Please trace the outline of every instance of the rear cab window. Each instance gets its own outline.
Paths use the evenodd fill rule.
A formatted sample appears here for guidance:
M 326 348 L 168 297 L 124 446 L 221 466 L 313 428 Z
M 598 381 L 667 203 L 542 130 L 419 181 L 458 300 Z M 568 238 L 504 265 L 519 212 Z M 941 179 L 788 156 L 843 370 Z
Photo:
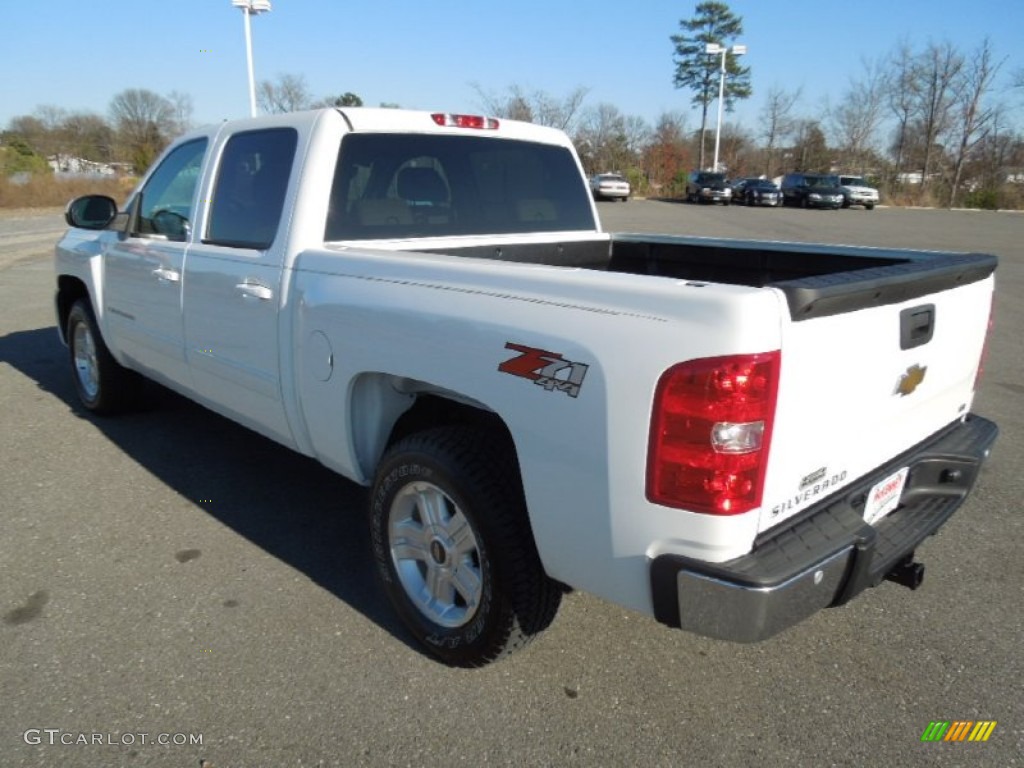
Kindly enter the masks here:
M 487 137 L 369 133 L 353 133 L 342 139 L 334 178 L 325 237 L 326 241 L 523 233 L 545 231 L 591 231 L 596 228 L 588 189 L 580 176 L 576 161 L 570 150 L 560 146 Z

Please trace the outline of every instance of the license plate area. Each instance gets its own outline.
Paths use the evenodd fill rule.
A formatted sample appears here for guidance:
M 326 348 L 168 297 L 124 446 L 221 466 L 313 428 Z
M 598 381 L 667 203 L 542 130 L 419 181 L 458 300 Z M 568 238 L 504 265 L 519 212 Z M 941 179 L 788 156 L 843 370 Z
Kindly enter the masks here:
M 873 525 L 898 507 L 909 471 L 909 467 L 903 467 L 887 477 L 872 487 L 868 494 L 863 515 L 865 522 Z

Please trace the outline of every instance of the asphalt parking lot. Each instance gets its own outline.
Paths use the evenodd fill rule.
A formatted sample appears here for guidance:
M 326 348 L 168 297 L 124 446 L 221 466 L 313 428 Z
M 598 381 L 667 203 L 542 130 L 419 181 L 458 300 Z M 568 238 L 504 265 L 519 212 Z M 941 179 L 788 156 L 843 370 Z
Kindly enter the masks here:
M 371 578 L 363 490 L 309 461 L 179 398 L 167 394 L 154 409 L 111 420 L 89 418 L 76 406 L 65 354 L 54 331 L 50 250 L 61 229 L 59 213 L 0 215 L 0 688 L 0 763 L 4 766 L 199 766 L 202 759 L 216 768 L 267 766 L 891 766 L 1024 765 L 1024 514 L 1024 214 L 884 209 L 834 212 L 711 207 L 652 201 L 598 204 L 608 230 L 993 252 L 999 255 L 995 330 L 976 410 L 1001 424 L 1001 438 L 973 496 L 943 530 L 918 551 L 928 575 L 916 593 L 888 583 L 760 645 L 742 646 L 687 635 L 579 592 L 567 596 L 552 627 L 524 652 L 479 671 L 447 669 L 422 655 L 396 621 Z M 985 743 L 924 743 L 921 734 L 935 720 L 990 720 L 998 723 Z

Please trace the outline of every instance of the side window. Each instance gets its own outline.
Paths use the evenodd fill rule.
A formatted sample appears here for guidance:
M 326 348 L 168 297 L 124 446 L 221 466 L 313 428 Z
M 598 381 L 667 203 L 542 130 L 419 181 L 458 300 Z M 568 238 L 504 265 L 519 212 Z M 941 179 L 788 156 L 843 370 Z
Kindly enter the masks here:
M 141 192 L 138 214 L 133 234 L 140 235 L 162 235 L 171 240 L 183 241 L 187 239 L 194 213 L 193 206 L 195 188 L 198 182 L 207 143 L 205 138 L 186 143 L 178 147 L 167 156 L 147 181 Z
M 296 150 L 298 135 L 293 128 L 275 128 L 235 134 L 228 139 L 221 158 L 213 193 L 209 224 L 203 243 L 258 249 L 268 248 L 272 244 L 280 222 L 285 196 Z

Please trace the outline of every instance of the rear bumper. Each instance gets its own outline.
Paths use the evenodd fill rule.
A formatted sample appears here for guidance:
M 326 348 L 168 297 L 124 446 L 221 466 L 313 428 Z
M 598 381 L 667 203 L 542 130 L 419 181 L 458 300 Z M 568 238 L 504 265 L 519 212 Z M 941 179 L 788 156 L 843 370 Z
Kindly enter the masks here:
M 967 497 L 999 431 L 995 423 L 970 414 L 842 491 L 759 537 L 751 553 L 724 563 L 710 563 L 676 555 L 663 555 L 652 560 L 650 573 L 655 616 L 660 622 L 707 636 L 741 642 L 755 642 L 766 639 L 828 606 L 841 605 L 869 587 L 879 584 L 893 569 L 907 560 L 922 541 L 936 533 Z M 911 467 L 898 509 L 871 526 L 862 518 L 867 493 L 876 483 L 902 467 Z

